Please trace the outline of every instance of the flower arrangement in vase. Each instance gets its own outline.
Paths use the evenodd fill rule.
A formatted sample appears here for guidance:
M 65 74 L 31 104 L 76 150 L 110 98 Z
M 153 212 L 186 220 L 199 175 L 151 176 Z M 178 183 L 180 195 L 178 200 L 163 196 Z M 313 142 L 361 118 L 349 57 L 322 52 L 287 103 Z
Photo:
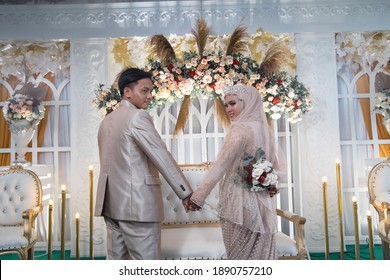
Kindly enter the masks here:
M 21 93 L 15 93 L 12 97 L 6 100 L 3 109 L 4 117 L 9 126 L 9 128 L 15 143 L 16 159 L 13 164 L 29 165 L 32 164 L 25 159 L 25 154 L 27 151 L 27 145 L 31 140 L 39 123 L 44 116 L 45 112 L 44 106 L 39 99 L 29 95 Z
M 3 108 L 3 113 L 6 120 L 10 125 L 21 120 L 25 120 L 29 125 L 37 124 L 44 117 L 45 109 L 43 105 L 39 100 L 29 95 L 17 93 L 10 98 L 5 101 L 5 105 Z

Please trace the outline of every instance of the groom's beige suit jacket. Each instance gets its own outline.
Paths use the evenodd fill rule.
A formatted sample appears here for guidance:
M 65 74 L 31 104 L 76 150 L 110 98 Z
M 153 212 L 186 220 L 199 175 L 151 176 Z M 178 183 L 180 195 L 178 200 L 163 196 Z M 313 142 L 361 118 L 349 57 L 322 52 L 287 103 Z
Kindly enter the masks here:
M 149 113 L 136 107 L 126 100 L 122 100 L 118 108 L 106 116 L 99 127 L 98 136 L 98 141 L 100 161 L 100 171 L 97 188 L 95 212 L 95 216 L 103 216 L 118 220 L 150 222 L 160 222 L 164 220 L 162 193 L 159 171 L 181 200 L 192 192 L 191 187 L 172 156 L 155 128 L 151 117 Z

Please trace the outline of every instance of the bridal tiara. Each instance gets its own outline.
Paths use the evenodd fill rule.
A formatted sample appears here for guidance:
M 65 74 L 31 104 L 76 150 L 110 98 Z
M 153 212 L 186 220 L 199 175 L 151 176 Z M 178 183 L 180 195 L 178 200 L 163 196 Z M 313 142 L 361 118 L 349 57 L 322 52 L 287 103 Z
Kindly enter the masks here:
M 240 93 L 245 92 L 246 88 L 241 85 L 236 85 L 232 86 L 224 86 L 223 85 L 222 90 L 224 94 L 231 93 Z

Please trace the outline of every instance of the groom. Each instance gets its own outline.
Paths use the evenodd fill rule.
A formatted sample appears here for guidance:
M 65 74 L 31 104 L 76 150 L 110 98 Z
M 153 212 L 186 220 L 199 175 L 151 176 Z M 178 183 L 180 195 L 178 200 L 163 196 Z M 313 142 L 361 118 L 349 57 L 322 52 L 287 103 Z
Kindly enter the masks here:
M 118 85 L 122 100 L 118 108 L 104 118 L 99 128 L 98 135 L 98 142 L 100 162 L 100 172 L 98 182 L 95 215 L 104 217 L 107 229 L 107 259 L 150 259 L 160 259 L 161 235 L 161 223 L 164 219 L 162 194 L 159 173 L 161 173 L 178 197 L 182 199 L 185 210 L 197 210 L 189 200 L 192 190 L 188 182 L 162 140 L 155 128 L 150 114 L 146 111 L 152 99 L 152 93 L 153 85 L 150 73 L 136 68 L 129 68 L 122 72 L 119 78 Z

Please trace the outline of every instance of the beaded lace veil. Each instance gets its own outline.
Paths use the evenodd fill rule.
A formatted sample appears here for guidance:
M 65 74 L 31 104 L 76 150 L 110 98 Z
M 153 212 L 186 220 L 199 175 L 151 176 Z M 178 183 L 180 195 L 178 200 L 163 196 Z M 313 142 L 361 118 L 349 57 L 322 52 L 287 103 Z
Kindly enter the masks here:
M 219 152 L 216 160 L 208 171 L 191 198 L 197 204 L 203 206 L 207 201 L 207 197 L 215 186 L 219 183 L 219 200 L 217 208 L 218 214 L 222 219 L 238 224 L 253 231 L 262 233 L 269 232 L 277 232 L 276 203 L 275 195 L 272 199 L 267 191 L 252 192 L 247 188 L 243 186 L 244 182 L 242 177 L 238 173 L 239 168 L 242 168 L 243 162 L 243 158 L 248 154 L 254 154 L 257 147 L 261 147 L 265 152 L 265 158 L 272 163 L 275 170 L 282 176 L 285 172 L 285 165 L 278 155 L 278 150 L 275 142 L 273 133 L 268 124 L 266 116 L 263 109 L 262 99 L 258 91 L 253 87 L 241 85 L 236 85 L 225 89 L 225 95 L 230 94 L 237 95 L 240 112 L 232 123 L 226 135 L 223 146 Z

